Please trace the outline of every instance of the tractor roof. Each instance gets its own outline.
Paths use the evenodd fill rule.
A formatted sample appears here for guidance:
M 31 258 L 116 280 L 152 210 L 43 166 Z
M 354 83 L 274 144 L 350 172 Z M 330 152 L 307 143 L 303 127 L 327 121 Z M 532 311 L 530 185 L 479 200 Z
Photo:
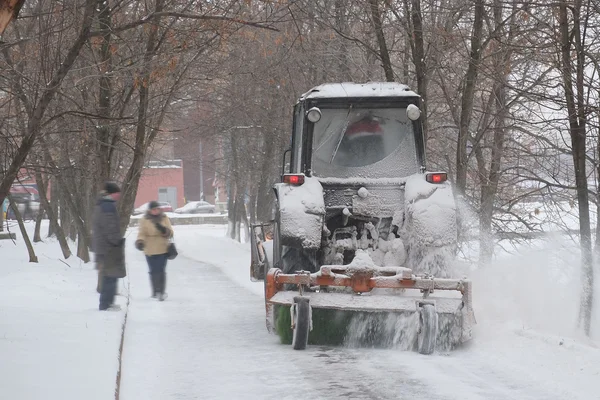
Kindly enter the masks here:
M 309 99 L 344 98 L 377 97 L 420 97 L 417 93 L 411 91 L 407 85 L 390 82 L 371 82 L 362 84 L 354 83 L 329 83 L 320 85 L 311 89 L 300 97 L 300 101 Z

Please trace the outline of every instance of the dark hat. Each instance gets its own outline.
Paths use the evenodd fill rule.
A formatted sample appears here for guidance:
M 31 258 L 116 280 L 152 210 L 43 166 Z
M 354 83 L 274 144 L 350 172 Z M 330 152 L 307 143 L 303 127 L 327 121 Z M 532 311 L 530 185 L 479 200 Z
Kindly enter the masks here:
M 150 202 L 149 203 L 148 208 L 149 210 L 160 207 L 160 204 L 156 201 L 152 201 Z
M 106 182 L 104 186 L 104 190 L 107 194 L 111 194 L 121 192 L 121 190 L 118 185 L 114 182 L 109 182 L 111 181 L 107 182 Z

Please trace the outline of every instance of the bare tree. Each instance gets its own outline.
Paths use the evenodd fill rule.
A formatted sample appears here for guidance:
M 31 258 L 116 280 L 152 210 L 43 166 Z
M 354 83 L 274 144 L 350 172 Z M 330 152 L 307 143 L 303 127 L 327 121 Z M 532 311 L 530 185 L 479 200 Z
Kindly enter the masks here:
M 41 94 L 37 100 L 28 96 L 23 84 L 23 80 L 19 75 L 17 68 L 8 48 L 4 48 L 5 61 L 11 69 L 10 73 L 14 79 L 13 83 L 15 91 L 22 101 L 27 113 L 26 131 L 16 152 L 0 183 L 0 203 L 5 199 L 19 171 L 40 133 L 44 116 L 49 106 L 59 90 L 61 84 L 69 71 L 74 64 L 81 50 L 88 39 L 92 24 L 96 2 L 92 0 L 86 0 L 79 32 L 69 48 L 60 65 L 50 79 L 45 82 L 41 88 L 35 88 L 40 90 Z
M 586 47 L 585 27 L 589 19 L 587 7 L 583 7 L 583 1 L 570 2 L 563 0 L 558 3 L 558 27 L 561 69 L 565 99 L 568 113 L 569 132 L 571 139 L 573 161 L 577 191 L 577 200 L 579 211 L 580 242 L 582 257 L 582 289 L 580 317 L 584 332 L 589 336 L 590 332 L 593 302 L 593 283 L 594 282 L 592 244 L 587 175 L 586 171 L 587 149 L 586 141 L 587 133 L 587 109 L 585 87 Z M 577 55 L 574 61 L 572 57 L 573 53 Z

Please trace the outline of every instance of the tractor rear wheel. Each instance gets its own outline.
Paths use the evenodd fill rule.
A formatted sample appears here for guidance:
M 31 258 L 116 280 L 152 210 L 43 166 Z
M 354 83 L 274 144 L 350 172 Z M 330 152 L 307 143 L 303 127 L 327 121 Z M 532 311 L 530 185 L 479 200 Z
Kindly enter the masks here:
M 309 298 L 298 296 L 294 298 L 294 304 L 292 308 L 293 316 L 293 332 L 292 345 L 294 350 L 304 350 L 307 346 L 310 327 L 310 311 Z
M 438 326 L 438 317 L 433 304 L 425 304 L 420 309 L 420 324 L 418 336 L 418 353 L 426 355 L 432 354 L 435 350 Z

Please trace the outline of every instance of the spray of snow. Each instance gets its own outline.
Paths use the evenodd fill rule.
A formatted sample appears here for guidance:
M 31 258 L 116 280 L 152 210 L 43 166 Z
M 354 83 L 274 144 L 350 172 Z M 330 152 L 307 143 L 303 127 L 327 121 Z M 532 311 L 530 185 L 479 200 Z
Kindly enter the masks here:
M 536 243 L 535 247 L 522 249 L 515 255 L 501 254 L 490 266 L 473 271 L 471 275 L 474 291 L 474 309 L 480 323 L 479 328 L 479 335 L 494 335 L 498 325 L 508 325 L 519 331 L 536 331 L 559 336 L 575 338 L 586 341 L 577 326 L 581 288 L 580 271 L 580 263 L 577 245 L 563 238 L 556 237 L 550 240 Z M 594 313 L 592 337 L 600 340 L 600 309 L 595 306 Z
M 395 348 L 399 350 L 412 350 L 417 339 L 419 324 L 419 315 L 416 313 L 403 313 L 399 314 L 391 313 L 361 313 L 354 316 L 351 321 L 345 341 L 345 344 L 349 347 L 376 347 Z

